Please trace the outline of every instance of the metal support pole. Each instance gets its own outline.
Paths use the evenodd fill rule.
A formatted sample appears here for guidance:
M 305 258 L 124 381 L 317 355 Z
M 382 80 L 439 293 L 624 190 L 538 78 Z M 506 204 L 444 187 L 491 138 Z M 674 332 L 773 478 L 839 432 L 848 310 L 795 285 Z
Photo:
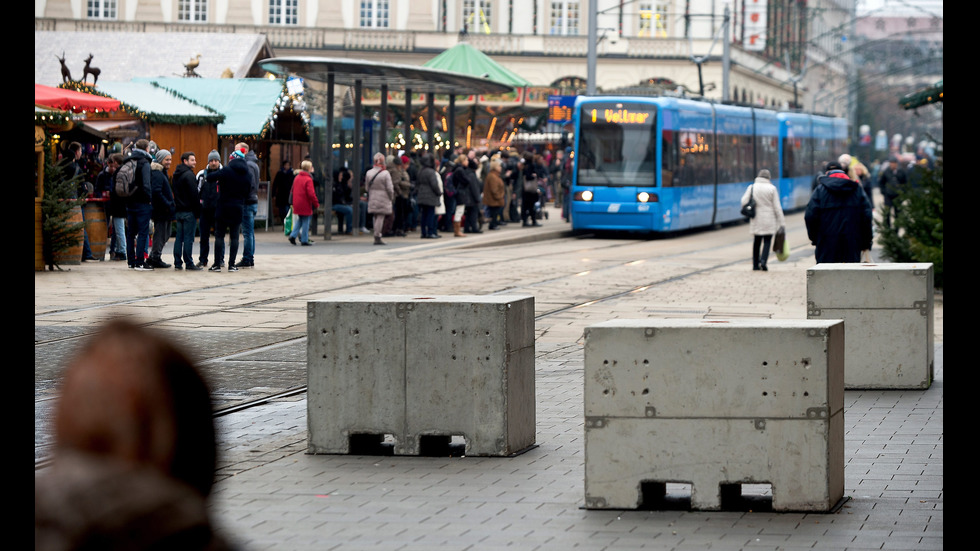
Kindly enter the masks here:
M 359 235 L 359 211 L 361 207 L 360 201 L 361 189 L 361 180 L 363 168 L 362 144 L 363 138 L 362 85 L 362 80 L 356 80 L 354 86 L 354 113 L 353 146 L 352 150 L 353 160 L 353 182 L 352 205 L 352 226 L 354 226 L 353 235 Z
M 723 44 L 722 73 L 722 101 L 726 102 L 730 100 L 730 84 L 729 80 L 730 76 L 730 50 L 731 46 L 730 33 L 730 7 L 726 4 L 724 10 L 723 25 L 724 23 Z
M 448 117 L 448 122 L 449 126 L 448 131 L 448 144 L 447 152 L 449 153 L 448 157 L 450 157 L 455 147 L 456 112 L 455 103 L 456 97 L 454 94 L 450 94 L 449 98 Z
M 334 180 L 333 174 L 334 154 L 333 146 L 334 140 L 334 88 L 335 76 L 332 72 L 327 75 L 326 114 L 326 129 L 324 139 L 326 154 L 323 168 L 324 172 L 323 179 L 330 184 L 325 185 L 324 196 L 324 222 L 325 226 L 324 233 L 324 240 L 332 240 L 332 227 L 331 223 L 332 211 L 332 188 Z
M 388 98 L 388 84 L 381 84 L 381 91 L 380 118 L 380 124 L 378 140 L 378 149 L 383 153 L 387 154 L 386 146 L 387 140 Z
M 587 95 L 591 96 L 596 94 L 597 86 L 596 80 L 597 44 L 598 39 L 597 32 L 597 0 L 589 0 L 588 13 L 589 20 L 588 27 L 587 75 Z
M 435 150 L 434 147 L 435 143 L 434 136 L 436 132 L 435 103 L 434 105 L 434 93 L 431 91 L 426 94 L 427 102 L 428 124 L 427 151 L 434 154 Z
M 405 105 L 404 128 L 404 138 L 406 142 L 405 148 L 407 152 L 412 145 L 411 138 L 412 107 L 412 90 L 407 88 L 405 91 Z

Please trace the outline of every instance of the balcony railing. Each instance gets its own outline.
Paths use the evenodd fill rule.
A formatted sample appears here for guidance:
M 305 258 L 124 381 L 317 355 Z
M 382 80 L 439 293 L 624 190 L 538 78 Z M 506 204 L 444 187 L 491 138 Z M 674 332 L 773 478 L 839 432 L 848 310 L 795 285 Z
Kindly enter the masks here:
M 266 36 L 271 46 L 278 50 L 341 50 L 354 51 L 423 52 L 428 53 L 453 47 L 461 40 L 458 34 L 426 31 L 373 30 L 267 25 L 233 25 L 114 21 L 78 19 L 35 18 L 35 30 L 50 31 L 127 32 L 207 32 L 261 34 Z M 488 34 L 471 33 L 463 39 L 487 54 L 574 57 L 586 57 L 588 48 L 587 36 Z M 688 56 L 692 46 L 686 38 L 605 37 L 598 43 L 598 55 L 637 58 L 675 58 Z M 708 38 L 693 40 L 694 55 L 706 55 L 711 42 Z M 720 58 L 721 48 L 716 46 L 713 54 Z

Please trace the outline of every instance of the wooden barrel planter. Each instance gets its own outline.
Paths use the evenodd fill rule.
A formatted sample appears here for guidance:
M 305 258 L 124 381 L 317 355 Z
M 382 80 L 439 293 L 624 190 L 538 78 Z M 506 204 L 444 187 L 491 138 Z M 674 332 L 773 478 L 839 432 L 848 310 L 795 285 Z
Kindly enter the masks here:
M 77 232 L 78 239 L 77 244 L 59 252 L 54 252 L 54 260 L 56 265 L 77 265 L 81 263 L 81 259 L 83 246 L 83 234 L 80 226 Z M 69 221 L 70 224 L 83 222 L 81 206 L 77 206 L 72 209 L 72 215 Z
M 107 247 L 108 247 L 108 225 L 103 201 L 92 201 L 90 200 L 83 205 L 86 230 L 92 255 L 97 259 L 104 260 Z

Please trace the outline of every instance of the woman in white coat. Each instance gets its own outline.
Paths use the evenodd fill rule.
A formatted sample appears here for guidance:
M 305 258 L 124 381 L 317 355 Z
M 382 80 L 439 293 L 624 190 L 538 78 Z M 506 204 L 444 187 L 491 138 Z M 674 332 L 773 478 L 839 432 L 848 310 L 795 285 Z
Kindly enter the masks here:
M 750 232 L 754 235 L 753 250 L 753 270 L 767 271 L 767 264 L 773 235 L 779 228 L 784 227 L 784 217 L 777 188 L 770 181 L 770 170 L 762 169 L 755 180 L 746 190 L 741 199 L 741 205 L 745 206 L 752 197 L 756 204 L 756 216 L 750 219 Z

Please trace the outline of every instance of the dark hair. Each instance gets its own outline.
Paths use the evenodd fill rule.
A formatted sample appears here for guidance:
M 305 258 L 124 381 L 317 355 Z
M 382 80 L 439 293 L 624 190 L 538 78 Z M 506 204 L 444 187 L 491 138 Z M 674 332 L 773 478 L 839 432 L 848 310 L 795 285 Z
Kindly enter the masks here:
M 214 478 L 216 447 L 211 401 L 207 385 L 189 358 L 165 338 L 130 321 L 119 319 L 110 322 L 82 347 L 65 371 L 61 394 L 55 417 L 55 430 L 58 447 L 154 468 L 189 485 L 205 496 L 209 494 Z
M 824 170 L 828 172 L 832 170 L 843 170 L 843 168 L 839 162 L 835 161 L 830 161 L 826 166 Z
M 180 158 L 182 162 L 187 161 L 191 156 L 196 157 L 195 153 L 193 152 L 183 152 Z

